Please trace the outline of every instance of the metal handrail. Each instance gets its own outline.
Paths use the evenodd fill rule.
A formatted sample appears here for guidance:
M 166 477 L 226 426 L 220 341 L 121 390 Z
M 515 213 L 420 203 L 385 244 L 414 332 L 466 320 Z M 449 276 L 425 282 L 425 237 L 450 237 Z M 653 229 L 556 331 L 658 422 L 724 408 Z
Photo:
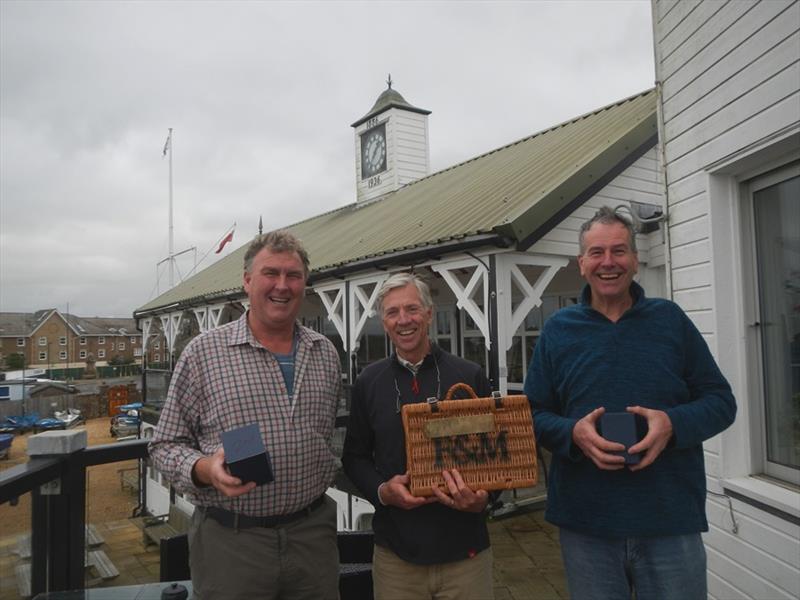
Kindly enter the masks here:
M 32 498 L 31 523 L 31 590 L 34 595 L 40 592 L 84 589 L 85 520 L 86 498 L 86 469 L 91 466 L 147 457 L 147 440 L 131 440 L 90 447 L 64 455 L 31 458 L 28 462 L 0 472 L 0 504 L 13 501 L 23 494 L 31 492 Z M 58 493 L 42 493 L 42 486 L 55 480 L 59 482 Z

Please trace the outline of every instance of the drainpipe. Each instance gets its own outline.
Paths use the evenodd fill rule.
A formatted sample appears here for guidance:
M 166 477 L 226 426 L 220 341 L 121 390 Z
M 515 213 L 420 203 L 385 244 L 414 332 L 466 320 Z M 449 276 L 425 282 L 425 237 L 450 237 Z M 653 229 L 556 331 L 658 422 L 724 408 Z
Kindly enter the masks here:
M 651 2 L 654 56 L 657 115 L 658 141 L 657 145 L 662 179 L 664 203 L 664 215 L 662 235 L 665 248 L 665 272 L 667 292 L 667 296 L 670 300 L 674 300 L 673 294 L 670 231 L 670 218 L 669 189 L 667 177 L 667 164 L 665 146 L 665 133 L 663 109 L 663 86 L 661 74 L 661 54 L 658 42 L 656 2 Z

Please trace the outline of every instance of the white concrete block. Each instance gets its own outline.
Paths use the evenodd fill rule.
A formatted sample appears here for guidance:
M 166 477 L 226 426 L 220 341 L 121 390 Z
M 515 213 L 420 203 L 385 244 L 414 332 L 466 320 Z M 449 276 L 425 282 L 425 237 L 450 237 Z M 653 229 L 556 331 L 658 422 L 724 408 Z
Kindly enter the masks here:
M 85 448 L 88 440 L 86 429 L 79 429 L 77 430 L 60 430 L 44 432 L 31 436 L 28 440 L 27 452 L 29 456 L 37 456 L 69 454 Z

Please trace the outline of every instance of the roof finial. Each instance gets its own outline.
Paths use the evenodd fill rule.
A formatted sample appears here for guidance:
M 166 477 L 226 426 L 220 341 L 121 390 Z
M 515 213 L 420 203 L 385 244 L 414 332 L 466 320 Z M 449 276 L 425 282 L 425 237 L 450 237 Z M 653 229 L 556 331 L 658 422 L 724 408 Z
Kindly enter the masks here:
M 262 218 L 260 215 L 259 220 L 259 229 L 258 231 L 260 237 L 263 233 L 263 225 Z
M 388 89 L 392 89 L 392 83 L 391 74 L 388 74 L 387 85 L 388 83 Z

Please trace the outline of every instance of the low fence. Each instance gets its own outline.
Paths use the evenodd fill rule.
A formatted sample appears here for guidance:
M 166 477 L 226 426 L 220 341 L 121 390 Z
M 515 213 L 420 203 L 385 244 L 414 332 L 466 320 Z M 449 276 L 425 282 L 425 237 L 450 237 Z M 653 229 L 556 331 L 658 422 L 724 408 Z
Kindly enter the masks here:
M 95 367 L 95 379 L 100 379 L 139 375 L 141 374 L 141 365 L 135 364 L 112 366 L 114 365 L 101 366 Z M 88 378 L 84 375 L 86 370 L 84 367 L 76 368 L 57 368 L 47 369 L 45 377 L 55 380 L 64 381 L 73 381 Z
M 24 415 L 35 413 L 42 417 L 52 417 L 55 411 L 64 411 L 71 407 L 80 410 L 82 416 L 86 419 L 109 416 L 109 405 L 108 392 L 110 388 L 102 385 L 97 392 L 91 392 L 32 397 L 24 400 L 13 400 L 0 402 L 0 422 L 9 416 Z M 126 402 L 131 403 L 141 401 L 141 394 L 133 383 L 127 386 L 128 393 Z

